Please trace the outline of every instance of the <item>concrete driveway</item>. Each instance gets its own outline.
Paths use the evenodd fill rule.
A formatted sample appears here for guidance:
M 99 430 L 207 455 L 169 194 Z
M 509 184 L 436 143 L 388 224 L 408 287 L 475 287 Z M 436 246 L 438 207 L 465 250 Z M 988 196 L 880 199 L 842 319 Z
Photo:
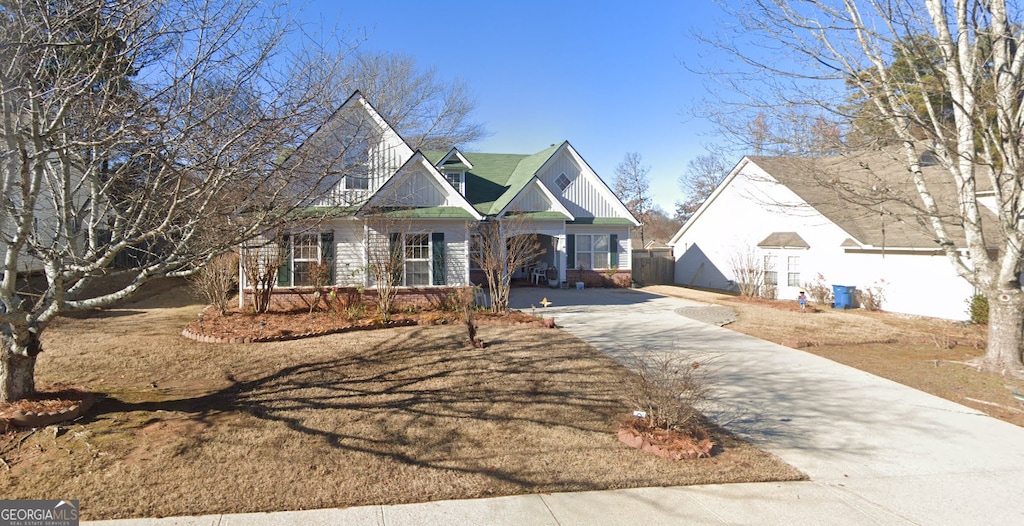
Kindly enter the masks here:
M 552 317 L 560 327 L 611 355 L 664 351 L 714 356 L 716 399 L 706 412 L 718 422 L 808 474 L 813 483 L 831 490 L 837 506 L 854 508 L 859 512 L 844 523 L 1024 525 L 1024 429 L 987 416 L 977 411 L 825 359 L 679 315 L 701 304 L 624 289 L 557 290 L 542 288 L 516 288 L 512 295 L 512 307 Z M 543 297 L 552 302 L 548 308 L 539 308 Z

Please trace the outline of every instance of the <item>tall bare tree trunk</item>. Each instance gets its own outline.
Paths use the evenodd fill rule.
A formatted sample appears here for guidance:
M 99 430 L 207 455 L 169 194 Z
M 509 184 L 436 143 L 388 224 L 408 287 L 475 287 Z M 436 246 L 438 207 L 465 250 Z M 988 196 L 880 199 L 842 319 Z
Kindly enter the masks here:
M 0 402 L 7 402 L 24 398 L 35 393 L 34 372 L 36 357 L 41 350 L 41 345 L 37 334 L 26 329 L 18 332 L 14 336 L 5 334 L 2 339 L 2 348 L 0 348 Z
M 1001 290 L 989 297 L 988 344 L 980 363 L 983 370 L 999 374 L 1016 374 L 1024 368 L 1021 351 L 1024 337 L 1020 320 L 1024 319 L 1024 292 L 1019 288 Z

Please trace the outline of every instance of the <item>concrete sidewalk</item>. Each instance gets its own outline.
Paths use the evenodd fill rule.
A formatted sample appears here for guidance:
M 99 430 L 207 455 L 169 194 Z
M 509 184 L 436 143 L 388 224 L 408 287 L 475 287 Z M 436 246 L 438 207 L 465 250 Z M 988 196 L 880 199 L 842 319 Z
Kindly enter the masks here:
M 612 356 L 665 351 L 712 355 L 717 372 L 716 402 L 706 413 L 730 429 L 810 475 L 810 482 L 718 485 L 518 496 L 487 499 L 357 508 L 83 523 L 129 525 L 322 524 L 393 525 L 416 524 L 618 524 L 640 522 L 652 524 L 819 524 L 1018 525 L 1024 523 L 1024 429 L 989 417 L 980 412 L 815 356 L 736 333 L 683 315 L 701 304 L 624 289 L 564 290 L 525 288 L 513 292 L 513 306 L 555 318 L 556 324 Z M 543 296 L 553 303 L 547 310 L 538 307 Z

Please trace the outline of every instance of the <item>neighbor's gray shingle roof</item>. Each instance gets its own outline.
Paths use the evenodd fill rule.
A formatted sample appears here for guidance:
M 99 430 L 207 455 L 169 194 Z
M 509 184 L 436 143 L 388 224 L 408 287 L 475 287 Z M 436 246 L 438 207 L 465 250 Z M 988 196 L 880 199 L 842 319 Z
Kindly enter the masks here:
M 809 248 L 810 246 L 804 239 L 795 232 L 773 232 L 760 242 L 757 246 L 761 248 Z
M 804 158 L 753 156 L 748 158 L 849 234 L 859 243 L 879 247 L 938 248 L 938 241 L 923 210 L 923 204 L 915 188 L 911 174 L 897 152 L 879 150 L 860 152 L 834 157 L 809 159 Z M 960 219 L 957 213 L 957 192 L 951 174 L 935 162 L 922 162 L 922 170 L 942 215 L 942 220 L 957 246 L 964 246 L 964 237 Z M 995 216 L 982 207 L 983 222 L 994 225 Z

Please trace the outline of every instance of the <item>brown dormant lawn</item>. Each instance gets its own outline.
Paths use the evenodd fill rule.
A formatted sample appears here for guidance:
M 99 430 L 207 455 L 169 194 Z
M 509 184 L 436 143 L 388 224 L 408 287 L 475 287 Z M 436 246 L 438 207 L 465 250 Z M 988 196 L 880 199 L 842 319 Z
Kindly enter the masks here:
M 145 299 L 84 317 L 63 318 L 46 332 L 37 377 L 41 388 L 52 382 L 74 383 L 104 395 L 84 419 L 64 425 L 6 434 L 0 438 L 0 496 L 19 499 L 80 499 L 85 519 L 187 515 L 403 503 L 530 493 L 751 481 L 802 479 L 800 472 L 717 429 L 712 432 L 722 451 L 712 458 L 674 462 L 624 447 L 614 436 L 616 420 L 632 409 L 624 403 L 623 381 L 631 373 L 581 341 L 556 329 L 488 326 L 480 328 L 487 349 L 464 348 L 465 329 L 457 325 L 404 327 L 266 344 L 202 344 L 181 338 L 181 330 L 201 309 L 182 287 L 168 285 L 149 291 Z
M 986 340 L 986 327 L 938 319 L 879 312 L 868 312 L 861 309 L 838 311 L 809 304 L 807 312 L 799 312 L 796 301 L 746 301 L 734 296 L 672 286 L 655 286 L 644 289 L 652 292 L 729 306 L 737 312 L 738 320 L 726 328 L 767 340 L 792 346 L 976 409 L 1017 425 L 1024 426 L 1024 406 L 1012 393 L 1024 393 L 1024 382 L 979 372 L 968 362 L 982 354 Z

